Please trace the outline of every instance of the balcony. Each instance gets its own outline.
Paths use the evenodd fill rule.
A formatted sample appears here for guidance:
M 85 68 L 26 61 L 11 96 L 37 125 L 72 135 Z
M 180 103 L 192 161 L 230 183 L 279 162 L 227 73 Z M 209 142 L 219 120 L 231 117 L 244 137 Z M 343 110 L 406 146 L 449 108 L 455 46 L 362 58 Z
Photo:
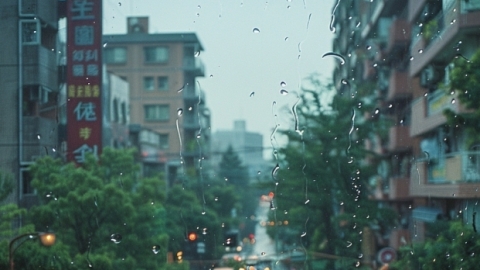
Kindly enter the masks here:
M 55 91 L 58 89 L 58 77 L 57 64 L 55 52 L 45 48 L 40 45 L 24 45 L 23 48 L 23 85 L 40 85 L 48 88 Z
M 428 64 L 434 60 L 446 62 L 450 60 L 456 54 L 456 50 L 448 50 L 447 48 L 455 47 L 460 40 L 465 44 L 470 33 L 474 33 L 480 25 L 480 0 L 463 1 L 457 0 L 450 5 L 443 8 L 436 17 L 429 21 L 424 23 L 423 36 L 415 41 L 412 45 L 411 54 L 414 58 L 410 63 L 410 75 L 415 76 Z M 425 42 L 424 47 L 420 46 L 422 42 Z M 423 2 L 421 1 L 410 1 L 409 3 L 416 2 Z M 418 5 L 416 3 L 409 6 Z
M 183 60 L 183 69 L 187 72 L 192 73 L 194 77 L 200 76 L 204 76 L 205 74 L 205 68 L 203 63 L 199 58 L 193 57 L 185 57 Z
M 410 195 L 413 196 L 452 197 L 459 198 L 467 198 L 478 197 L 478 185 L 480 182 L 480 152 L 476 151 L 463 151 L 461 152 L 449 153 L 437 158 L 428 158 L 419 159 L 412 167 L 410 190 Z
M 412 80 L 409 79 L 407 72 L 403 71 L 394 70 L 390 73 L 389 82 L 387 100 L 392 101 L 396 99 L 403 99 L 410 98 L 412 94 L 413 90 L 412 84 Z
M 390 177 L 389 182 L 389 190 L 388 192 L 389 200 L 405 200 L 410 199 L 409 193 L 410 181 L 410 177 L 397 176 L 395 177 Z
M 443 90 L 439 89 L 425 97 L 419 98 L 412 102 L 412 122 L 410 132 L 410 136 L 416 136 L 427 132 L 447 122 L 446 118 L 443 113 L 443 110 L 450 109 L 458 113 L 464 113 L 468 111 L 458 101 L 456 94 L 448 94 Z
M 428 0 L 417 0 L 415 1 L 408 1 L 408 21 L 413 24 L 416 18 L 422 11 L 425 5 L 427 4 Z
M 186 129 L 195 130 L 199 130 L 201 127 L 198 115 L 194 114 L 195 113 L 185 114 L 183 121 L 183 128 Z
M 43 21 L 48 23 L 56 28 L 58 20 L 57 15 L 58 14 L 57 9 L 58 0 L 20 0 L 19 5 L 20 15 L 23 17 L 35 17 L 40 19 Z
M 392 23 L 390 27 L 389 32 L 388 42 L 386 50 L 387 54 L 394 54 L 399 51 L 405 48 L 409 45 L 411 37 L 411 29 L 410 25 L 407 20 L 399 19 L 395 19 Z
M 53 152 L 57 145 L 58 141 L 58 133 L 56 121 L 54 120 L 41 117 L 29 117 L 25 116 L 23 119 L 23 155 L 22 162 L 32 162 L 36 159 L 48 155 L 54 157 L 58 153 Z
M 392 152 L 397 152 L 410 150 L 413 144 L 413 138 L 410 137 L 410 127 L 408 126 L 392 126 L 389 130 L 389 135 L 388 150 Z

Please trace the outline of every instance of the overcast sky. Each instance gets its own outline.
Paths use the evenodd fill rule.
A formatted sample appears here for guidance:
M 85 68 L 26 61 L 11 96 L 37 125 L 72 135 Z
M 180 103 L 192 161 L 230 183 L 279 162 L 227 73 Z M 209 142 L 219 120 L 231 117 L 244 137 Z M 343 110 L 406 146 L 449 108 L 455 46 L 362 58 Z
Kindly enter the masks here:
M 331 12 L 336 0 L 218 0 L 214 1 L 200 0 L 104 0 L 104 34 L 124 34 L 126 30 L 126 16 L 150 16 L 150 33 L 196 32 L 205 50 L 199 56 L 205 64 L 206 74 L 204 78 L 199 78 L 198 82 L 206 94 L 206 102 L 212 113 L 212 131 L 232 129 L 234 120 L 245 119 L 247 123 L 247 130 L 263 133 L 265 146 L 270 146 L 270 135 L 277 122 L 281 129 L 293 129 L 292 116 L 279 110 L 282 106 L 291 107 L 297 100 L 295 92 L 298 92 L 302 79 L 315 72 L 320 73 L 326 80 L 331 77 L 334 62 L 332 58 L 321 58 L 324 53 L 331 51 L 333 34 L 329 28 L 331 17 Z M 280 92 L 282 88 L 290 93 L 284 96 Z M 282 82 L 286 83 L 285 87 L 280 86 Z M 276 119 L 273 114 L 279 114 Z M 277 105 L 272 108 L 274 101 Z

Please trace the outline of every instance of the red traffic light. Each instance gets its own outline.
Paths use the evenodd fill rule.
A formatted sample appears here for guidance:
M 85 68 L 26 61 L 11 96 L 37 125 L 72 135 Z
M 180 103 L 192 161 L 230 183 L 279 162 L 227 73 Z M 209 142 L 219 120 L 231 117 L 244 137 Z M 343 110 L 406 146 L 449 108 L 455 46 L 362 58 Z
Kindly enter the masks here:
M 198 237 L 196 233 L 195 232 L 191 232 L 189 233 L 188 233 L 187 237 L 190 242 L 192 242 L 196 241 Z

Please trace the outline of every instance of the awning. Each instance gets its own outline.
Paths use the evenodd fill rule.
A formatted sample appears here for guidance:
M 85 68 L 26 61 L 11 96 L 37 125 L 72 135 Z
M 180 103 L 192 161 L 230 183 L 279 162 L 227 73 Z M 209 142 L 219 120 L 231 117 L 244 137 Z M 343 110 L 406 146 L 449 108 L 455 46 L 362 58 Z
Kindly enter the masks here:
M 443 211 L 439 208 L 427 207 L 416 207 L 412 212 L 412 217 L 417 220 L 427 222 L 434 222 L 442 219 L 443 215 Z

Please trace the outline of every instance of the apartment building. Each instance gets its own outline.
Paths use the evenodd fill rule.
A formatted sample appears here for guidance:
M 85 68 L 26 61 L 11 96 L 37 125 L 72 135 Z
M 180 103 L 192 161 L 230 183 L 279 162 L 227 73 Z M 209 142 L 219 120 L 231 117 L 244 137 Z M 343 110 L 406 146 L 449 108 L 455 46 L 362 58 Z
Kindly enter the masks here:
M 176 181 L 177 170 L 184 169 L 191 175 L 195 175 L 195 167 L 208 156 L 210 136 L 210 114 L 205 102 L 205 96 L 196 80 L 197 77 L 204 76 L 205 72 L 204 66 L 199 57 L 200 53 L 204 48 L 195 33 L 183 33 L 153 34 L 148 31 L 149 22 L 148 17 L 129 17 L 127 21 L 127 34 L 104 35 L 104 57 L 108 71 L 120 76 L 130 84 L 130 122 L 159 133 L 159 143 L 162 151 L 155 154 L 165 161 L 166 174 L 174 179 L 167 179 L 171 183 Z
M 379 114 L 374 117 L 370 114 L 364 116 L 365 121 L 389 120 L 391 125 L 386 135 L 379 134 L 365 142 L 366 147 L 378 154 L 378 175 L 371 181 L 372 199 L 379 201 L 379 205 L 395 209 L 398 214 L 398 226 L 387 232 L 381 232 L 382 236 L 377 242 L 377 248 L 390 247 L 398 250 L 400 246 L 413 241 L 423 241 L 429 234 L 429 225 L 440 219 L 445 220 L 461 219 L 471 223 L 480 184 L 480 169 L 476 144 L 467 144 L 468 139 L 464 128 L 449 125 L 443 111 L 449 109 L 456 113 L 466 113 L 465 107 L 456 98 L 455 89 L 449 89 L 449 75 L 453 67 L 453 60 L 457 57 L 470 58 L 479 46 L 480 1 L 476 0 L 396 0 L 392 1 L 341 1 L 335 12 L 336 18 L 335 23 L 336 37 L 333 44 L 333 51 L 345 57 L 345 64 L 339 63 L 334 72 L 334 81 L 339 92 L 356 91 L 348 87 L 369 87 L 371 95 L 368 101 L 377 105 Z M 341 80 L 348 80 L 350 84 L 344 84 Z
M 0 26 L 4 31 L 0 57 L 0 94 L 2 98 L 0 125 L 0 170 L 13 175 L 16 182 L 15 189 L 7 201 L 25 206 L 31 205 L 32 191 L 30 187 L 28 172 L 28 166 L 38 158 L 47 155 L 56 156 L 61 149 L 58 143 L 58 127 L 56 117 L 58 112 L 57 99 L 59 93 L 57 40 L 58 26 L 58 0 L 6 0 L 0 2 L 0 9 L 2 13 L 0 17 Z

